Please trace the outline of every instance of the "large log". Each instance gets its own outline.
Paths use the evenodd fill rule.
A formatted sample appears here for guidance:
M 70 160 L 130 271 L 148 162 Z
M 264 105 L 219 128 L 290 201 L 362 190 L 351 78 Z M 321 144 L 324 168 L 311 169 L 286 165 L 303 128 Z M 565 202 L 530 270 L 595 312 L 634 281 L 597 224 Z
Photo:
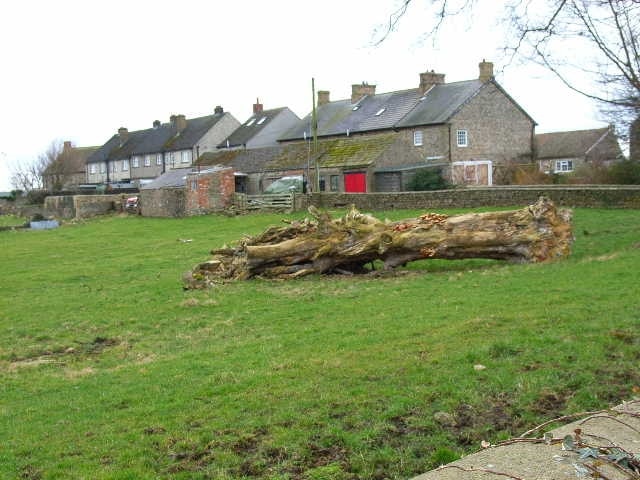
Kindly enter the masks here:
M 214 283 L 248 279 L 253 277 L 292 278 L 310 274 L 333 273 L 365 273 L 370 271 L 366 266 L 377 260 L 382 261 L 382 268 L 388 270 L 415 260 L 436 258 L 447 259 L 481 258 L 505 260 L 511 262 L 540 262 L 560 258 L 569 254 L 572 241 L 571 212 L 565 209 L 558 210 L 547 198 L 540 198 L 539 202 L 519 210 L 475 213 L 452 216 L 428 213 L 413 219 L 393 222 L 383 221 L 361 213 L 353 208 L 343 217 L 334 219 L 312 207 L 308 210 L 315 219 L 292 222 L 283 227 L 271 227 L 258 236 L 243 239 L 236 245 L 211 251 L 212 259 L 198 265 L 184 276 L 185 288 L 204 288 Z

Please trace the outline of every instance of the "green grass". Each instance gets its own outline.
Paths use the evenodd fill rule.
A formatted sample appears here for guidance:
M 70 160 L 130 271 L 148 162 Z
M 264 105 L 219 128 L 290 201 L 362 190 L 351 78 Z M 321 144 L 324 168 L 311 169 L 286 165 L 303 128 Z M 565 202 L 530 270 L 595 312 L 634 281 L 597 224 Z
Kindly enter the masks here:
M 47 231 L 0 231 L 0 256 L 3 276 L 0 285 L 0 478 L 60 479 L 67 478 L 118 479 L 188 478 L 341 479 L 408 478 L 477 448 L 482 439 L 497 442 L 560 414 L 610 406 L 632 397 L 640 384 L 639 359 L 640 210 L 577 210 L 574 215 L 576 243 L 571 258 L 553 264 L 513 265 L 488 261 L 427 261 L 410 264 L 405 275 L 376 278 L 315 277 L 286 282 L 249 281 L 200 292 L 182 291 L 180 274 L 207 258 L 209 250 L 279 222 L 281 215 L 163 219 L 106 217 Z M 389 219 L 409 218 L 420 211 L 386 212 Z

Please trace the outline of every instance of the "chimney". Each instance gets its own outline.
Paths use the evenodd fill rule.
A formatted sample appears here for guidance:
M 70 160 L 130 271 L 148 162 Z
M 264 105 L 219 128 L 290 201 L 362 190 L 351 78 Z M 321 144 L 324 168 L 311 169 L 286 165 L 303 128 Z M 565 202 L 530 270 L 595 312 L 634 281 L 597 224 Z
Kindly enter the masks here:
M 487 62 L 483 59 L 479 64 L 479 80 L 484 83 L 494 78 L 493 67 L 493 62 Z
M 120 144 L 121 146 L 127 141 L 128 137 L 128 129 L 124 127 L 122 127 L 118 129 L 118 135 L 120 139 Z
M 66 152 L 70 151 L 72 148 L 72 142 L 70 141 L 64 141 L 63 147 L 63 151 Z
M 317 93 L 317 105 L 320 106 L 325 104 L 330 103 L 330 93 L 329 91 L 319 90 Z
M 445 74 L 435 73 L 433 69 L 429 72 L 420 73 L 420 83 L 419 87 L 420 93 L 424 95 L 432 86 L 436 85 L 440 85 L 445 83 Z
M 153 123 L 153 128 L 156 129 L 160 128 L 161 124 L 162 123 L 158 120 L 154 120 Z
M 361 98 L 367 95 L 375 95 L 376 85 L 370 85 L 363 81 L 362 84 L 352 84 L 352 90 L 351 103 L 354 104 L 358 102 Z
M 170 118 L 171 125 L 176 129 L 178 133 L 182 132 L 186 127 L 187 123 L 185 115 L 179 114 L 181 115 L 171 115 Z
M 253 113 L 254 115 L 262 112 L 263 110 L 263 104 L 260 103 L 258 98 L 256 98 L 256 102 L 257 103 L 253 104 Z
M 214 114 L 222 114 L 224 111 L 222 106 L 216 106 L 214 109 Z

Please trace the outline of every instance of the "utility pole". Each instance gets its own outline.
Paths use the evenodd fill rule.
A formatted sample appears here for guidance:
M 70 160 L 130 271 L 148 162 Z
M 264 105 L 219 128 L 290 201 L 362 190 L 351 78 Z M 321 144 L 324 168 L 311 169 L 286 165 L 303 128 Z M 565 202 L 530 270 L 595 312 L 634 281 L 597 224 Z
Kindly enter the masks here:
M 315 85 L 315 81 L 312 77 L 312 100 L 313 104 L 312 115 L 312 124 L 311 124 L 313 139 L 313 145 L 314 163 L 315 173 L 314 192 L 320 192 L 320 180 L 317 150 L 317 117 L 316 104 Z

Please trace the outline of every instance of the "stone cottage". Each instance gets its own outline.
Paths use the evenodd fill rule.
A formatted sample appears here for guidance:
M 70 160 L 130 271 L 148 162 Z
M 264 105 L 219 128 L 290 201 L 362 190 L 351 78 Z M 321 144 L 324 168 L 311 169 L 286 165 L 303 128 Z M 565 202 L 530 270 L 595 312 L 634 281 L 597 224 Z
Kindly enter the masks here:
M 51 192 L 56 192 L 64 190 L 75 190 L 78 186 L 87 183 L 86 170 L 86 162 L 89 157 L 97 151 L 99 147 L 79 147 L 73 146 L 71 141 L 65 141 L 61 153 L 47 167 L 43 173 L 44 188 Z
M 618 139 L 612 126 L 602 128 L 573 131 L 544 133 L 535 135 L 535 154 L 540 170 L 546 173 L 568 173 L 587 163 L 600 164 L 606 166 L 623 158 Z
M 317 126 L 318 139 L 343 139 L 344 145 L 340 152 L 335 151 L 330 165 L 320 166 L 320 184 L 329 189 L 337 184 L 338 190 L 347 192 L 398 191 L 405 189 L 409 177 L 420 169 L 438 167 L 443 169 L 450 180 L 456 184 L 492 185 L 495 168 L 510 162 L 531 162 L 532 156 L 535 122 L 494 79 L 492 62 L 481 61 L 479 65 L 479 78 L 446 84 L 444 74 L 429 71 L 419 74 L 419 87 L 380 94 L 376 92 L 376 86 L 365 83 L 352 85 L 352 96 L 346 100 L 330 101 L 330 92 L 318 91 Z M 312 138 L 311 113 L 295 127 L 280 138 L 280 143 L 305 142 Z M 363 156 L 358 144 L 365 138 L 378 139 L 380 147 Z M 354 152 L 358 152 L 358 161 L 353 161 Z

